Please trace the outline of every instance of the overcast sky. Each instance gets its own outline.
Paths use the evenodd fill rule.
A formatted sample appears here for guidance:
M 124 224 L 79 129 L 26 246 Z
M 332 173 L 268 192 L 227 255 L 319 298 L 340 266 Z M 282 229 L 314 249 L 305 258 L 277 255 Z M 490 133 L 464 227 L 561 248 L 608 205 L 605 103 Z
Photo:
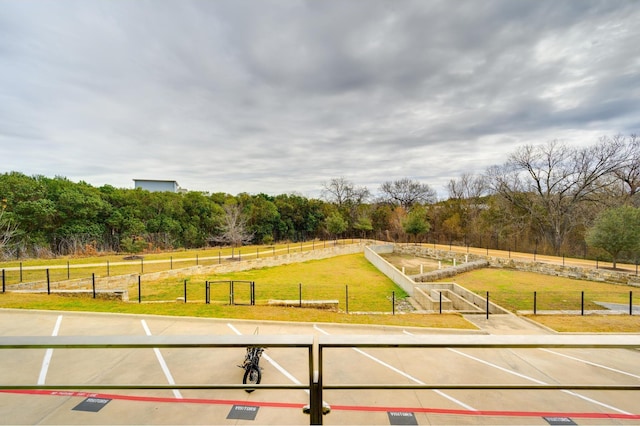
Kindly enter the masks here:
M 486 1 L 324 0 L 134 1 L 0 0 L 0 172 L 17 171 L 30 175 L 61 176 L 91 184 L 133 188 L 133 178 L 175 180 L 184 188 L 211 192 L 319 195 L 324 183 L 340 176 L 375 193 L 383 182 L 407 177 L 428 184 L 445 196 L 445 183 L 466 173 L 481 173 L 490 165 L 503 163 L 516 146 L 559 139 L 569 144 L 591 145 L 601 137 L 640 132 L 640 3 L 636 1 L 538 0 Z

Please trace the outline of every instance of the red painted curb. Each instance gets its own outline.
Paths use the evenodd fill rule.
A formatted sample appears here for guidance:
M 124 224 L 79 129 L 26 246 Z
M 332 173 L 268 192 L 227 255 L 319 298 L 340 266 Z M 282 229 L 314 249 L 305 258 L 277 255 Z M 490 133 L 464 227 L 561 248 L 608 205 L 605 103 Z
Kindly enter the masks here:
M 599 413 L 565 412 L 508 411 L 486 410 L 471 410 L 407 407 L 357 406 L 331 405 L 331 411 L 360 411 L 383 412 L 407 412 L 452 415 L 496 417 L 565 417 L 576 418 L 640 420 L 640 414 Z M 46 390 L 4 390 L 0 389 L 0 393 L 77 397 L 85 397 L 106 398 L 114 400 L 122 400 L 146 402 L 179 403 L 221 405 L 242 405 L 264 407 L 301 409 L 307 404 L 272 402 L 250 402 L 243 400 L 206 399 L 198 398 L 175 398 L 93 393 L 87 392 Z

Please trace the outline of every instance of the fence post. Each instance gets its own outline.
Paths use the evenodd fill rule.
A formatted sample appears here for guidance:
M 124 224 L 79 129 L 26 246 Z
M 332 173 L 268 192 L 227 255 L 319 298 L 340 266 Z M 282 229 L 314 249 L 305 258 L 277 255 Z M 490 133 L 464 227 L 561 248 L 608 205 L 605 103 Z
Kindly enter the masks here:
M 537 291 L 534 291 L 534 297 L 533 310 L 535 316 L 537 313 Z
M 93 297 L 95 300 L 96 296 L 96 292 L 95 277 L 95 273 L 92 273 L 92 285 Z
M 209 304 L 209 285 L 210 287 L 209 281 L 205 281 L 205 304 Z
M 199 266 L 199 257 L 197 253 L 196 256 L 196 266 Z
M 348 285 L 345 285 L 345 295 L 346 311 L 347 315 L 349 312 L 349 300 Z
M 138 279 L 138 302 L 141 303 L 141 277 L 139 274 Z
M 184 302 L 186 305 L 187 301 L 187 281 L 185 278 L 184 283 Z
M 173 268 L 172 256 L 170 256 L 170 270 L 174 269 Z
M 581 314 L 583 317 L 584 313 L 584 291 L 581 291 Z
M 5 269 L 3 269 L 2 272 L 2 292 L 5 293 L 5 281 L 6 277 L 5 273 Z
M 633 315 L 633 306 L 632 302 L 633 298 L 633 292 L 631 291 L 629 291 L 629 314 L 632 315 Z
M 67 280 L 70 280 L 70 263 L 71 262 L 67 261 Z
M 144 267 L 143 260 L 145 259 L 141 258 L 140 261 L 141 259 L 141 274 L 145 273 L 144 272 Z
M 108 259 L 107 261 L 107 277 L 111 276 L 110 275 L 110 264 Z
M 20 281 L 18 282 L 22 283 L 23 281 L 23 264 L 24 263 L 20 262 Z
M 490 307 L 489 300 L 489 293 L 487 290 L 486 295 L 486 319 L 489 319 L 489 305 Z
M 50 294 L 50 275 L 49 268 L 46 269 L 47 288 L 47 294 Z
M 439 293 L 439 313 L 442 314 L 442 290 L 440 290 Z
M 392 294 L 392 315 L 395 315 L 395 291 L 393 291 Z
M 302 285 L 303 284 L 299 283 L 299 307 L 302 307 Z
M 251 284 L 251 305 L 254 306 L 255 304 L 255 281 L 252 281 Z

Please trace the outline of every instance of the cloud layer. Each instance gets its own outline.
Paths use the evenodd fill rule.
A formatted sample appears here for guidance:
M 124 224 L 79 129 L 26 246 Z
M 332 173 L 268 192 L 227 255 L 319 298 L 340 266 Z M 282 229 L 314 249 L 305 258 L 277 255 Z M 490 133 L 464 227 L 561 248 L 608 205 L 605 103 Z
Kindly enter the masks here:
M 427 183 L 441 192 L 447 181 L 464 173 L 481 173 L 487 166 L 500 163 L 519 145 L 559 139 L 575 144 L 592 144 L 602 135 L 638 133 L 640 126 L 640 10 L 634 2 L 541 0 L 519 1 L 328 0 L 322 1 L 259 0 L 199 1 L 35 1 L 3 0 L 0 10 L 0 152 L 3 170 L 66 177 L 100 186 L 133 187 L 133 178 L 170 179 L 189 189 L 232 193 L 299 193 L 315 197 L 330 178 L 343 177 L 375 192 L 382 182 L 406 177 Z

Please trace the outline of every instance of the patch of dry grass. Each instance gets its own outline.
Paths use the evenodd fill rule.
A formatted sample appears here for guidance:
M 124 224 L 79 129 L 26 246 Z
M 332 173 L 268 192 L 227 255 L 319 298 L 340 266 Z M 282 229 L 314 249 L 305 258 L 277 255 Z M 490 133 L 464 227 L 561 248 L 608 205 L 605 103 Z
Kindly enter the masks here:
M 526 317 L 547 327 L 559 332 L 606 333 L 640 333 L 640 316 L 618 315 L 587 315 L 583 316 L 569 315 L 526 315 Z

